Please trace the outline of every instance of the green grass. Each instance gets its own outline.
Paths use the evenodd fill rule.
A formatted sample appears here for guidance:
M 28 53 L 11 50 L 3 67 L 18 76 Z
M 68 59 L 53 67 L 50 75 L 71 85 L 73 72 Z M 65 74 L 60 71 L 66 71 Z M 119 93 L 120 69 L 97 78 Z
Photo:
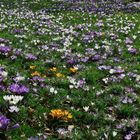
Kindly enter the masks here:
M 16 47 L 17 48 L 22 49 L 22 54 L 14 61 L 9 57 L 13 55 L 6 56 L 0 55 L 0 65 L 4 66 L 8 76 L 2 83 L 8 87 L 13 82 L 12 78 L 18 73 L 25 77 L 26 81 L 21 82 L 30 88 L 30 91 L 18 105 L 20 111 L 17 113 L 8 113 L 9 104 L 3 100 L 3 96 L 7 94 L 12 94 L 7 90 L 1 92 L 0 102 L 1 106 L 7 106 L 1 112 L 11 119 L 11 125 L 17 123 L 21 124 L 19 128 L 6 131 L 4 134 L 12 140 L 26 140 L 30 137 L 34 137 L 40 134 L 47 134 L 47 140 L 67 139 L 78 140 L 99 140 L 104 138 L 108 140 L 123 140 L 125 136 L 126 127 L 132 127 L 132 131 L 136 131 L 137 139 L 140 128 L 140 121 L 139 123 L 140 115 L 139 109 L 140 105 L 140 100 L 139 91 L 140 87 L 138 79 L 140 72 L 140 68 L 139 64 L 140 60 L 139 53 L 140 49 L 139 44 L 139 36 L 138 29 L 140 28 L 139 20 L 140 14 L 134 14 L 134 15 L 123 13 L 116 13 L 113 15 L 107 15 L 103 17 L 99 15 L 78 12 L 62 11 L 49 13 L 45 15 L 47 19 L 46 23 L 41 23 L 41 15 L 38 12 L 39 10 L 57 4 L 47 0 L 38 2 L 27 1 L 21 6 L 29 9 L 34 15 L 34 19 L 26 17 L 19 18 L 17 14 L 13 14 L 11 19 L 8 14 L 2 13 L 2 19 L 0 22 L 0 28 L 2 24 L 8 25 L 4 30 L 0 29 L 0 38 L 4 38 L 10 40 L 11 43 L 7 44 L 13 47 L 12 53 Z M 99 70 L 98 67 L 102 65 L 107 65 L 112 66 L 112 68 L 119 66 L 124 69 L 126 77 L 119 81 L 104 83 L 102 79 L 112 77 L 108 70 Z M 63 59 L 64 54 L 69 55 L 73 55 L 76 60 L 78 55 L 84 58 L 85 56 L 90 57 L 91 60 L 86 63 L 82 62 L 76 62 L 81 66 L 75 74 L 69 73 L 69 68 L 75 66 L 67 64 L 68 57 Z M 72 113 L 73 119 L 67 122 L 64 122 L 60 120 L 53 120 L 49 114 L 52 109 L 65 109 Z M 93 39 L 91 43 L 85 44 L 82 40 L 83 36 L 91 31 L 99 31 L 105 34 L 101 37 L 97 37 Z M 133 34 L 137 36 L 132 46 L 137 49 L 137 54 L 132 54 L 128 52 L 126 45 L 124 41 L 127 36 L 132 38 Z M 106 53 L 108 54 L 107 59 L 103 59 L 100 61 L 93 61 L 91 58 L 95 55 L 91 54 L 86 55 L 86 48 L 92 48 L 102 56 Z M 85 77 L 85 87 L 81 88 L 68 88 L 71 84 L 67 77 L 69 76 L 73 77 L 77 82 Z M 41 82 L 32 82 L 32 78 L 31 73 L 35 71 L 41 72 L 41 76 L 47 75 L 43 83 L 45 87 L 41 86 Z M 15 9 L 19 6 L 17 0 L 10 2 L 5 0 L 3 10 L 11 9 Z M 126 35 L 118 30 L 122 25 L 122 28 L 129 26 L 129 21 L 132 21 L 136 26 Z M 25 30 L 25 26 L 27 30 L 20 34 L 25 36 L 25 38 L 16 37 L 12 30 L 15 28 L 20 28 Z M 64 128 L 67 130 L 70 125 L 74 126 L 73 130 L 65 136 L 57 132 L 59 128 Z M 73 38 L 70 40 L 71 44 L 65 49 L 72 52 L 60 52 L 60 49 L 64 49 L 63 40 L 65 40 L 69 37 Z M 26 53 L 32 53 L 39 58 L 35 61 L 28 61 L 24 58 Z M 124 97 L 129 97 L 134 102 L 124 104 L 121 99 Z M 110 37 L 111 33 L 117 34 L 119 39 L 123 41 L 111 40 Z M 135 95 L 127 92 L 125 92 L 125 88 L 130 86 L 133 87 Z M 40 29 L 47 33 L 42 35 L 38 35 L 34 32 L 38 29 Z M 58 48 L 54 50 L 49 46 L 52 42 L 58 44 Z M 42 45 L 47 45 L 50 49 L 45 51 L 38 48 Z M 131 78 L 127 75 L 129 72 L 133 72 L 137 74 L 137 77 Z M 57 94 L 51 93 L 49 89 L 53 86 L 58 92 Z M 101 20 L 105 25 L 102 27 L 97 27 L 96 23 Z M 29 13 L 20 7 L 19 11 L 22 11 L 21 15 Z M 111 53 L 101 46 L 109 45 Z M 64 77 L 57 78 L 56 73 L 63 73 Z M 32 65 L 36 65 L 36 70 L 31 70 L 28 68 Z M 50 71 L 51 67 L 56 67 L 58 71 L 54 72 Z M 113 62 L 114 57 L 120 58 L 120 62 Z M 79 25 L 84 26 L 83 30 L 74 28 Z M 123 128 L 119 129 L 116 126 L 120 124 L 124 124 Z M 95 49 L 95 44 L 99 44 L 99 49 Z M 120 74 L 111 74 L 118 78 Z M 113 131 L 117 132 L 117 136 L 113 136 Z M 118 48 L 122 50 L 122 54 L 119 54 Z M 53 60 L 49 63 L 44 62 L 47 60 Z M 34 93 L 33 88 L 36 88 L 38 91 Z M 78 33 L 77 37 L 74 36 L 74 32 Z M 34 43 L 34 40 L 38 40 L 41 42 Z M 90 90 L 85 90 L 87 85 Z M 119 23 L 122 19 L 123 23 Z M 38 26 L 42 24 L 42 28 Z M 104 44 L 105 40 L 108 44 Z M 112 27 L 108 26 L 110 23 Z M 69 32 L 71 28 L 73 30 Z

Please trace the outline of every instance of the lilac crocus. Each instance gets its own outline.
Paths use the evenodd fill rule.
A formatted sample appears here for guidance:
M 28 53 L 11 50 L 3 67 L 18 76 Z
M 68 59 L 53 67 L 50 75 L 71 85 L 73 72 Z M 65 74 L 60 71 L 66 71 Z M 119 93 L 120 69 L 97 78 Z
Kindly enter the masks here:
M 101 56 L 98 54 L 97 54 L 93 57 L 92 58 L 93 61 L 97 61 L 101 59 Z
M 77 82 L 77 86 L 80 88 L 82 88 L 85 84 L 86 83 L 85 80 L 82 79 Z
M 138 49 L 132 48 L 128 48 L 129 53 L 134 54 L 136 54 L 137 50 Z
M 125 43 L 128 44 L 132 44 L 133 42 L 130 38 L 126 38 Z
M 123 138 L 126 140 L 131 140 L 132 136 L 132 134 L 128 134 Z
M 129 93 L 133 93 L 134 92 L 134 88 L 130 87 L 125 87 L 125 91 Z
M 124 70 L 120 68 L 117 68 L 115 71 L 115 73 L 119 74 L 124 73 Z
M 8 41 L 8 40 L 1 38 L 0 39 L 0 43 L 7 43 Z
M 0 129 L 6 129 L 10 122 L 10 119 L 8 119 L 3 115 L 1 115 L 0 118 Z
M 26 54 L 26 57 L 25 58 L 29 60 L 36 60 L 38 58 L 32 54 Z
M 101 70 L 107 70 L 111 69 L 111 66 L 101 65 L 103 66 L 99 66 L 98 69 Z

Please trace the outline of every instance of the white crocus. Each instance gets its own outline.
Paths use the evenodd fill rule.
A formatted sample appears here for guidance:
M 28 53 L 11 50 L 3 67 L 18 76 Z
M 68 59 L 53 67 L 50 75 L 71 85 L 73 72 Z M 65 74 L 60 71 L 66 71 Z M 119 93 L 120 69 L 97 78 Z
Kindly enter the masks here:
M 16 80 L 19 81 L 24 81 L 25 79 L 25 77 L 21 76 L 16 77 Z
M 50 92 L 53 93 L 54 92 L 54 88 L 52 88 L 54 87 L 50 88 Z
M 117 134 L 117 132 L 115 131 L 113 131 L 113 136 L 114 138 Z
M 52 86 L 50 89 L 50 93 L 58 94 L 56 93 L 58 93 L 57 90 L 55 90 Z
M 110 69 L 109 73 L 111 74 L 115 73 L 115 70 L 114 69 Z
M 86 113 L 89 109 L 89 106 L 86 106 L 84 107 L 83 108 Z
M 7 77 L 8 73 L 5 71 L 1 71 L 0 74 L 1 75 L 5 78 Z
M 23 96 L 11 95 L 7 95 L 3 96 L 3 98 L 4 100 L 9 102 L 11 104 L 16 104 L 23 99 Z
M 19 108 L 16 106 L 10 106 L 9 109 L 10 112 L 19 112 Z

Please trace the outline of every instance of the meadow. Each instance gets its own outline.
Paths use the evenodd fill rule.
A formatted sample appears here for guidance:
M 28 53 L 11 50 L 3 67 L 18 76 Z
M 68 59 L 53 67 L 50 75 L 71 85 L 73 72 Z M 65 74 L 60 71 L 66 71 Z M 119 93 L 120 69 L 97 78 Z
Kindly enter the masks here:
M 140 13 L 135 13 L 120 11 L 113 13 L 96 12 L 88 11 L 72 10 L 73 8 L 66 10 L 67 4 L 51 2 L 46 0 L 24 1 L 20 2 L 15 0 L 11 1 L 5 0 L 0 2 L 0 95 L 0 140 L 59 140 L 63 139 L 68 140 L 140 140 Z

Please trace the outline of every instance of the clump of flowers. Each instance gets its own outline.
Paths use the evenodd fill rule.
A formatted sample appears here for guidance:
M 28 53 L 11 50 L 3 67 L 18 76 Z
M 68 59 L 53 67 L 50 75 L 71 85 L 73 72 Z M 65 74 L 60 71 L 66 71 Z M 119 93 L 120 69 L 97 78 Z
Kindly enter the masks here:
M 31 76 L 40 76 L 41 75 L 38 71 L 34 71 L 36 72 L 31 73 Z
M 23 97 L 24 96 L 11 95 L 7 95 L 3 96 L 3 98 L 4 100 L 9 102 L 9 104 L 16 104 L 20 101 L 22 101 Z
M 30 69 L 33 70 L 37 67 L 33 65 L 30 65 Z
M 60 73 L 56 73 L 56 77 L 58 77 L 59 78 L 64 76 L 64 75 Z
M 72 73 L 76 73 L 77 72 L 77 68 L 71 68 L 68 70 Z
M 69 88 L 71 89 L 75 88 L 76 89 L 80 88 L 78 89 L 84 89 L 82 90 L 88 91 L 89 89 L 89 87 L 86 82 L 85 78 L 82 79 L 78 79 L 78 80 L 72 77 L 67 77 L 70 83 Z
M 50 67 L 50 71 L 56 72 L 57 68 L 56 67 L 52 67 L 51 69 Z
M 65 110 L 57 109 L 52 109 L 54 110 L 50 110 L 52 111 L 48 114 L 54 118 L 52 119 L 60 119 L 66 122 L 68 122 L 71 118 L 72 120 L 72 115 L 69 111 Z
M 50 93 L 52 93 L 57 94 L 58 92 L 55 88 L 51 87 L 50 89 Z
M 25 94 L 29 92 L 29 88 L 24 85 L 16 83 L 13 83 L 15 84 L 11 84 L 9 87 L 9 90 L 14 93 L 21 94 Z

